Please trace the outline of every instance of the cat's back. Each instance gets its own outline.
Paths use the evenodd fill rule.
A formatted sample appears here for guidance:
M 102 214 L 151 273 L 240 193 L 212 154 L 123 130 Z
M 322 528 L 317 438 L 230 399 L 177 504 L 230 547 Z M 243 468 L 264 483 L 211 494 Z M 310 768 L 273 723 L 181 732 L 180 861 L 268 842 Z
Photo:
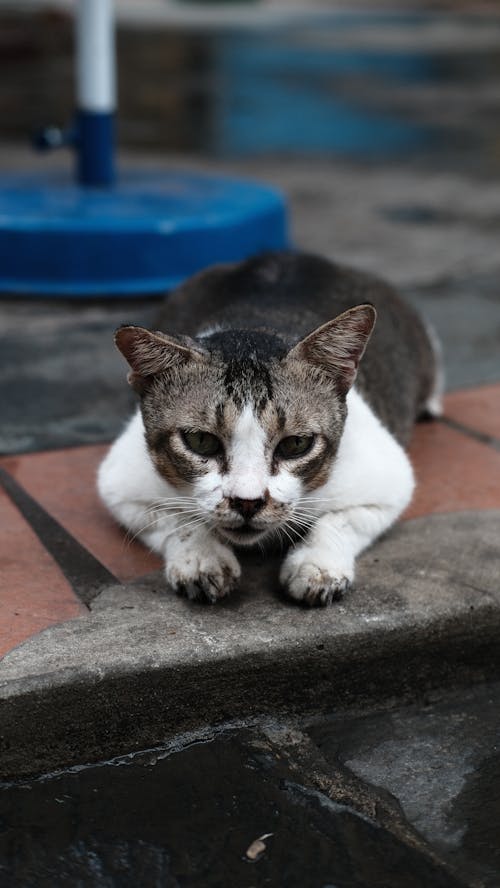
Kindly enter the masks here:
M 432 390 L 436 373 L 436 359 L 427 331 L 417 312 L 401 298 L 389 285 L 372 275 L 337 264 L 311 254 L 273 251 L 237 264 L 215 266 L 193 277 L 167 297 L 158 320 L 158 329 L 195 337 L 209 330 L 265 330 L 276 334 L 290 347 L 317 327 L 357 304 L 370 303 L 377 309 L 377 323 L 361 364 L 356 385 L 388 428 L 404 443 L 408 438 L 415 418 L 423 410 Z
M 346 269 L 314 255 L 282 251 L 262 254 L 240 263 L 214 266 L 192 277 L 167 297 L 158 320 L 158 329 L 195 336 L 210 328 L 231 329 L 268 329 L 279 334 L 290 344 L 295 343 L 305 334 L 351 305 L 356 304 L 356 295 L 353 291 L 354 281 L 347 280 Z

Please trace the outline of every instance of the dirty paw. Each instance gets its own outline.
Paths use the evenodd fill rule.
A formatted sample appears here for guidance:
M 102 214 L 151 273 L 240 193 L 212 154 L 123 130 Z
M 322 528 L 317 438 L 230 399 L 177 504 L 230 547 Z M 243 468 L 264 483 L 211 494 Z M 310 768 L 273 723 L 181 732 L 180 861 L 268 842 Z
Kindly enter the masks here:
M 307 562 L 297 565 L 284 563 L 280 578 L 283 588 L 290 597 L 311 607 L 320 606 L 324 607 L 340 600 L 352 584 L 353 576 L 352 571 L 333 570 L 322 568 L 312 562 Z
M 184 596 L 193 601 L 207 602 L 213 604 L 226 597 L 237 587 L 241 571 L 237 560 L 231 551 L 225 547 L 215 543 L 213 549 L 206 551 L 201 550 L 194 552 L 184 552 L 182 558 L 166 560 L 166 577 L 167 581 L 177 594 Z
M 214 604 L 219 600 L 226 597 L 236 588 L 238 581 L 226 570 L 219 574 L 201 574 L 194 578 L 187 580 L 181 580 L 174 586 L 176 593 L 189 599 Z

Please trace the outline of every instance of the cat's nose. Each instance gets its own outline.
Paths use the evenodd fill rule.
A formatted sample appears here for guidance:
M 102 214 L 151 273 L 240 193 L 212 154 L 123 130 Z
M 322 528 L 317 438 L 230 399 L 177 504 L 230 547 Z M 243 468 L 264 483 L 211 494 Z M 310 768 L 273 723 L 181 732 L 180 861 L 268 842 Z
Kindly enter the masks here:
M 228 500 L 231 508 L 247 520 L 249 520 L 257 514 L 262 509 L 266 502 L 266 498 L 246 499 L 235 497 Z

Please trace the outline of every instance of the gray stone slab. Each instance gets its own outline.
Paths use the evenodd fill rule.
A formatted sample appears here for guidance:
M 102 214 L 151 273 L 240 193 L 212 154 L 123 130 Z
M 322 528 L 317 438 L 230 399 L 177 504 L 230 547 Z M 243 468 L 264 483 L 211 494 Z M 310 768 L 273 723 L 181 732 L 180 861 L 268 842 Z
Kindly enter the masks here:
M 2 423 L 0 433 L 0 453 L 14 453 L 111 440 L 134 407 L 134 399 L 126 381 L 126 365 L 113 343 L 113 333 L 121 323 L 128 322 L 152 327 L 158 303 L 149 300 L 75 303 L 42 299 L 9 299 L 0 301 L 0 400 L 2 404 Z
M 468 681 L 497 674 L 500 663 L 498 640 L 500 629 L 500 512 L 429 517 L 400 525 L 360 560 L 357 587 L 344 602 L 325 610 L 307 610 L 282 599 L 276 590 L 277 560 L 270 558 L 249 560 L 242 589 L 230 602 L 212 608 L 193 605 L 166 592 L 160 574 L 142 583 L 107 589 L 94 601 L 90 616 L 47 629 L 8 654 L 0 664 L 0 745 L 2 773 L 37 770 L 53 763 L 95 758 L 162 741 L 165 737 L 203 723 L 253 717 L 270 711 L 310 712 L 325 706 L 370 706 L 395 694 L 412 697 L 444 682 Z
M 494 683 L 474 687 L 459 693 L 449 694 L 442 700 L 353 718 L 335 717 L 313 729 L 312 733 L 323 754 L 336 765 L 340 762 L 368 783 L 391 793 L 399 802 L 407 818 L 419 832 L 466 877 L 479 885 L 497 886 L 500 873 L 500 840 L 498 828 L 500 813 L 500 758 L 498 748 L 500 725 L 500 684 Z

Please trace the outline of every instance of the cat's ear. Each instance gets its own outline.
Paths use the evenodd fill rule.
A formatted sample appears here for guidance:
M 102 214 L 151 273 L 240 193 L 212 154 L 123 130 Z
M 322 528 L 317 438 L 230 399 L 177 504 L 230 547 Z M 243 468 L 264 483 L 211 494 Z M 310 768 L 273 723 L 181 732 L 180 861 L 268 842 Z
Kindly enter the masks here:
M 128 380 L 131 385 L 139 394 L 143 393 L 155 375 L 194 360 L 201 360 L 204 353 L 195 342 L 186 337 L 177 339 L 161 332 L 153 332 L 138 326 L 124 325 L 115 332 L 115 343 L 130 365 L 131 369 L 128 375 Z
M 288 356 L 318 366 L 334 379 L 340 394 L 346 394 L 355 381 L 357 370 L 376 321 L 376 310 L 371 304 L 363 304 L 352 308 L 318 328 L 293 347 Z

